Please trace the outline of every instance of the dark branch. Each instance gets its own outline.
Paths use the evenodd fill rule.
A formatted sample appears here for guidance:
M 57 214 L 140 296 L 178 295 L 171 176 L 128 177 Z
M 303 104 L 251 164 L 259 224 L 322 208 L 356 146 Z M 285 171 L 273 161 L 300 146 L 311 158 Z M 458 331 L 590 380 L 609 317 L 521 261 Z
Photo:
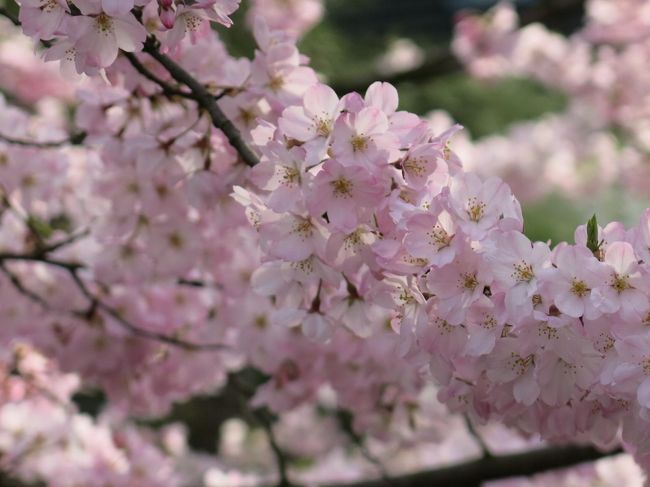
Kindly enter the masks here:
M 21 139 L 17 139 L 6 135 L 0 134 L 0 140 L 10 144 L 28 147 L 43 148 L 43 149 L 50 148 L 56 148 L 67 145 L 80 145 L 84 140 L 87 135 L 83 132 L 71 135 L 68 139 L 56 141 L 30 141 Z
M 143 65 L 133 53 L 123 51 L 122 53 L 136 70 L 142 75 L 159 86 L 168 97 L 179 96 L 186 98 L 194 99 L 193 94 L 177 89 L 158 77 Z
M 392 478 L 391 482 L 394 487 L 421 487 L 444 486 L 465 487 L 480 487 L 485 481 L 520 476 L 528 476 L 547 471 L 569 467 L 619 453 L 622 451 L 600 452 L 592 447 L 580 446 L 563 446 L 559 447 L 551 447 L 519 453 L 489 457 L 428 471 L 423 471 L 407 475 Z M 327 487 L 383 487 L 384 479 L 377 479 L 347 484 L 338 484 Z
M 122 326 L 134 335 L 143 338 L 154 340 L 181 348 L 190 351 L 215 350 L 222 350 L 230 348 L 226 345 L 217 343 L 210 343 L 204 344 L 188 342 L 184 340 L 171 336 L 154 332 L 149 330 L 137 327 L 129 321 L 122 317 L 120 313 L 114 308 L 106 304 L 90 291 L 78 273 L 78 269 L 74 269 L 70 273 L 73 280 L 84 296 L 90 301 L 91 309 L 100 309 L 113 318 Z
M 228 383 L 236 393 L 242 405 L 244 411 L 248 413 L 249 418 L 263 428 L 266 434 L 271 448 L 275 458 L 277 467 L 279 480 L 276 487 L 292 487 L 295 485 L 290 480 L 288 474 L 288 460 L 286 454 L 277 442 L 273 429 L 273 424 L 274 418 L 271 412 L 265 408 L 252 408 L 249 403 L 251 398 L 255 392 L 255 388 L 250 387 L 237 375 L 231 374 Z
M 37 303 L 46 310 L 51 311 L 52 309 L 51 305 L 46 300 L 36 293 L 25 287 L 20 280 L 18 276 L 13 273 L 0 261 L 0 272 L 6 275 L 6 276 L 17 291 L 24 296 Z
M 468 415 L 464 415 L 465 423 L 469 433 L 475 440 L 481 449 L 484 459 L 493 456 L 489 448 L 480 434 L 477 432 L 471 419 Z
M 155 59 L 164 67 L 177 82 L 181 83 L 189 88 L 193 94 L 193 98 L 203 109 L 207 111 L 211 118 L 214 126 L 223 132 L 232 146 L 236 149 L 242 159 L 247 165 L 252 167 L 259 162 L 259 158 L 248 146 L 235 126 L 227 117 L 218 105 L 213 94 L 212 94 L 189 73 L 173 60 L 169 57 L 159 51 L 155 45 L 154 41 L 151 37 L 145 44 L 144 51 L 151 55 Z
M 4 261 L 18 261 L 39 262 L 63 269 L 68 272 L 70 276 L 80 291 L 90 302 L 88 310 L 82 311 L 67 310 L 66 312 L 75 318 L 90 319 L 98 308 L 117 321 L 117 323 L 132 334 L 141 338 L 157 341 L 189 351 L 203 351 L 226 350 L 230 348 L 227 344 L 215 343 L 199 343 L 189 342 L 176 337 L 159 333 L 138 327 L 126 319 L 114 308 L 101 301 L 96 295 L 92 293 L 86 284 L 79 275 L 79 271 L 85 267 L 81 264 L 54 259 L 41 255 L 30 255 L 4 253 L 0 255 L 0 272 L 4 273 L 19 292 L 49 310 L 54 310 L 46 300 L 24 286 L 17 277 L 4 266 Z M 61 312 L 63 310 L 55 310 Z

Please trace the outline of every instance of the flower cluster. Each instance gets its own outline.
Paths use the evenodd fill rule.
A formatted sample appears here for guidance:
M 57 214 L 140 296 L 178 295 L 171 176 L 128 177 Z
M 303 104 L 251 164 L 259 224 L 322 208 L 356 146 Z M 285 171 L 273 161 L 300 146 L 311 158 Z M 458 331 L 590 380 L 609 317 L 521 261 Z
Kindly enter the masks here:
M 222 387 L 229 373 L 250 367 L 262 373 L 262 383 L 251 392 L 251 408 L 270 408 L 280 419 L 270 429 L 287 451 L 320 459 L 299 479 L 318 484 L 335 470 L 344 481 L 369 475 L 368 461 L 341 453 L 362 434 L 397 471 L 431 465 L 433 443 L 448 443 L 444 459 L 458 460 L 479 450 L 461 416 L 480 424 L 497 421 L 548 442 L 585 441 L 607 449 L 622 444 L 647 471 L 650 467 L 648 434 L 650 399 L 650 210 L 628 231 L 619 223 L 578 228 L 574 245 L 531 242 L 524 234 L 521 207 L 506 182 L 466 171 L 455 149 L 456 125 L 439 134 L 428 121 L 398 109 L 397 90 L 388 83 L 374 82 L 365 93 L 340 96 L 319 80 L 295 45 L 295 36 L 255 22 L 256 51 L 252 60 L 231 57 L 206 20 L 227 24 L 238 1 L 178 2 L 81 1 L 53 2 L 22 3 L 20 17 L 25 33 L 51 43 L 45 56 L 84 73 L 104 75 L 79 85 L 71 133 L 67 117 L 72 87 L 61 79 L 42 90 L 57 99 L 29 113 L 2 100 L 0 108 L 0 342 L 8 351 L 25 342 L 41 351 L 58 371 L 37 382 L 49 392 L 33 400 L 26 395 L 0 397 L 0 449 L 5 433 L 16 450 L 0 455 L 17 461 L 0 467 L 26 480 L 76 479 L 83 485 L 91 475 L 113 485 L 197 485 L 177 475 L 184 467 L 164 457 L 158 436 L 144 434 L 124 418 L 133 415 L 161 417 L 176 403 Z M 223 463 L 187 456 L 208 486 L 249 480 L 236 453 L 228 465 L 228 446 L 241 445 L 247 426 L 224 436 Z M 61 400 L 69 407 L 77 382 L 106 392 L 106 426 L 87 417 L 71 420 L 53 407 Z M 317 427 L 323 443 L 307 442 L 300 432 Z M 82 460 L 66 460 L 71 442 L 81 444 Z M 53 451 L 36 448 L 43 438 L 62 439 Z M 342 411 L 349 411 L 347 431 L 334 432 Z M 53 394 L 58 398 L 43 410 L 32 408 Z M 29 446 L 16 440 L 16 431 L 28 431 Z M 257 165 L 240 149 L 247 144 L 254 149 Z M 270 483 L 275 475 L 258 474 L 251 480 Z M 420 454 L 394 459 L 406 447 Z M 185 445 L 181 433 L 167 442 Z M 531 446 L 513 437 L 503 443 Z M 584 478 L 603 479 L 591 468 Z M 9 364 L 1 372 L 13 384 Z M 44 420 L 26 425 L 32 414 Z
M 21 2 L 20 19 L 24 33 L 36 39 L 46 41 L 50 46 L 44 56 L 49 60 L 61 60 L 66 68 L 80 73 L 95 74 L 114 63 L 120 50 L 131 52 L 141 51 L 148 34 L 157 34 L 171 46 L 176 45 L 185 35 L 194 36 L 210 28 L 211 21 L 230 27 L 232 22 L 229 16 L 238 8 L 240 0 L 210 0 L 198 2 L 184 2 L 171 0 L 151 1 L 115 0 L 80 0 L 76 2 L 68 2 L 61 0 L 26 0 Z
M 626 231 L 620 223 L 611 223 L 602 229 L 580 227 L 574 245 L 561 244 L 552 249 L 546 243 L 529 241 L 522 232 L 523 222 L 519 205 L 506 184 L 494 177 L 484 180 L 463 171 L 448 142 L 455 129 L 436 137 L 418 117 L 397 110 L 397 92 L 392 86 L 375 82 L 363 97 L 354 93 L 339 99 L 325 84 L 308 89 L 301 105 L 286 108 L 276 126 L 266 123 L 252 132 L 264 157 L 251 176 L 261 191 L 236 190 L 235 197 L 246 204 L 249 218 L 258 231 L 265 262 L 253 276 L 253 287 L 262 294 L 273 296 L 276 307 L 270 321 L 288 326 L 300 325 L 304 334 L 316 341 L 328 341 L 341 326 L 362 335 L 370 333 L 359 324 L 391 325 L 401 336 L 399 355 L 407 362 L 429 364 L 431 374 L 442 387 L 438 397 L 455 411 L 467 412 L 484 421 L 496 419 L 556 442 L 579 437 L 605 447 L 613 445 L 622 422 L 624 439 L 643 461 L 650 450 L 641 438 L 646 430 L 650 395 L 647 321 L 650 315 L 649 212 L 645 213 L 636 227 Z M 371 318 L 382 307 L 390 311 L 390 323 L 383 324 Z

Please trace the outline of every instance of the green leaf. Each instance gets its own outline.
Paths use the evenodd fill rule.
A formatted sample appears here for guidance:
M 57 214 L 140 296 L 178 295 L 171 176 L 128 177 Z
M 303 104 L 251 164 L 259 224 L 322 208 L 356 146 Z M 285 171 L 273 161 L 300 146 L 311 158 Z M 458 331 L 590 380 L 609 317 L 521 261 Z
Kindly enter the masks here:
M 52 234 L 54 230 L 47 222 L 34 215 L 29 215 L 27 222 L 28 227 L 34 232 L 42 239 L 48 239 Z
M 600 245 L 598 241 L 598 226 L 597 221 L 595 213 L 587 223 L 587 247 L 594 253 L 598 252 Z

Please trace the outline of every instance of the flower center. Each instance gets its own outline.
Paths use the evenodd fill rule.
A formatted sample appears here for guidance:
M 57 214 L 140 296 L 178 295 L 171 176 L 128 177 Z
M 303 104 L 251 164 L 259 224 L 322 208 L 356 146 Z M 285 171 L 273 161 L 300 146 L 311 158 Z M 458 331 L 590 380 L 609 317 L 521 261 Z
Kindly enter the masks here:
M 335 197 L 350 197 L 352 192 L 353 184 L 351 181 L 342 176 L 330 182 L 331 187 L 332 186 Z
M 422 176 L 425 172 L 425 166 L 423 158 L 407 158 L 403 165 L 402 165 L 405 170 L 417 176 Z
M 650 375 L 650 357 L 647 357 L 639 364 L 643 369 L 644 374 L 649 375 Z
M 326 137 L 330 135 L 331 131 L 331 126 L 332 122 L 328 119 L 318 118 L 316 121 L 316 132 L 318 136 Z
M 284 166 L 283 169 L 284 172 L 282 176 L 282 184 L 288 185 L 292 185 L 300 180 L 300 173 L 296 168 L 288 166 Z
M 529 282 L 533 279 L 534 275 L 532 266 L 524 261 L 520 261 L 522 262 L 513 265 L 514 271 L 512 275 L 514 279 L 520 282 Z
M 478 280 L 476 278 L 476 273 L 466 273 L 461 275 L 460 282 L 460 287 L 469 290 L 474 290 L 478 284 Z
M 98 30 L 101 34 L 107 35 L 113 32 L 113 22 L 111 18 L 102 12 L 95 19 L 95 23 Z
M 467 213 L 471 221 L 478 222 L 484 215 L 485 210 L 486 206 L 483 202 L 474 197 L 469 199 L 468 204 Z
M 268 85 L 271 90 L 275 92 L 279 91 L 283 86 L 284 84 L 284 79 L 278 76 L 275 76 L 270 78 Z
M 453 235 L 450 236 L 439 224 L 436 224 L 432 230 L 427 234 L 430 238 L 430 243 L 435 246 L 437 246 L 439 250 L 445 247 L 449 246 L 453 238 Z
M 621 276 L 617 274 L 615 274 L 612 281 L 611 286 L 619 293 L 631 288 L 631 287 L 627 281 L 627 276 Z
M 362 135 L 354 135 L 350 140 L 352 147 L 354 152 L 361 152 L 367 150 L 368 146 L 368 138 Z
M 304 240 L 312 236 L 313 232 L 313 226 L 310 220 L 303 219 L 299 219 L 294 223 L 293 228 L 293 233 L 297 233 Z
M 590 289 L 584 281 L 573 278 L 571 288 L 571 292 L 579 297 L 583 297 L 590 292 Z

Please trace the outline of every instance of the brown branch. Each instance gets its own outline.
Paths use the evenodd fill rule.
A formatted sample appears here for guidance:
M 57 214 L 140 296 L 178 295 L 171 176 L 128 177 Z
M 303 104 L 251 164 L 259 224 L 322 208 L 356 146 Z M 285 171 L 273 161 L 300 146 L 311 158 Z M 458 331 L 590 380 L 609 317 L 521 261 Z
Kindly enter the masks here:
M 528 476 L 544 472 L 573 466 L 605 457 L 621 453 L 620 450 L 602 452 L 588 446 L 556 446 L 513 454 L 494 456 L 466 462 L 442 468 L 395 477 L 390 480 L 395 487 L 422 487 L 443 486 L 466 487 L 480 487 L 485 481 L 520 476 Z M 337 484 L 326 487 L 383 487 L 383 479 L 376 479 L 344 484 Z
M 244 140 L 238 130 L 234 125 L 227 117 L 218 105 L 213 94 L 212 94 L 188 72 L 172 59 L 159 51 L 154 38 L 149 38 L 142 49 L 159 62 L 169 73 L 176 81 L 188 87 L 191 91 L 194 99 L 203 109 L 207 111 L 211 118 L 214 126 L 222 131 L 227 138 L 229 142 L 237 151 L 242 160 L 249 166 L 254 166 L 259 162 L 259 158 L 250 148 Z

